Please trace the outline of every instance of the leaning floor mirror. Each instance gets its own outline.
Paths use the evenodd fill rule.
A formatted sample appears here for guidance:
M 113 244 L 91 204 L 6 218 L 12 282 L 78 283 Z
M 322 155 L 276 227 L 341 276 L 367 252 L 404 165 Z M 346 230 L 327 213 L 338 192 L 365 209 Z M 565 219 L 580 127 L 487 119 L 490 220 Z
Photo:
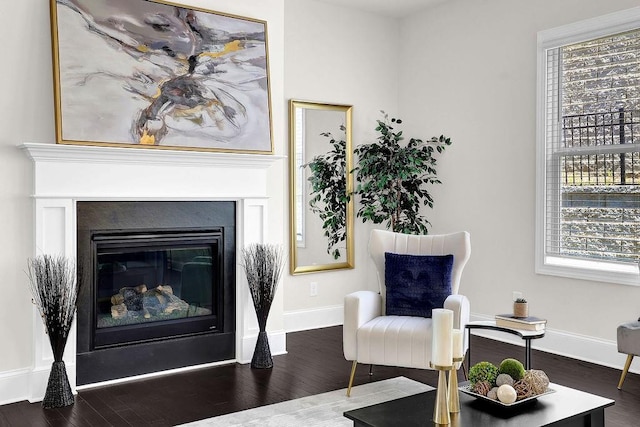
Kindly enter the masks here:
M 353 224 L 352 178 L 349 172 L 352 168 L 352 106 L 290 100 L 290 264 L 291 274 L 298 274 L 354 267 Z

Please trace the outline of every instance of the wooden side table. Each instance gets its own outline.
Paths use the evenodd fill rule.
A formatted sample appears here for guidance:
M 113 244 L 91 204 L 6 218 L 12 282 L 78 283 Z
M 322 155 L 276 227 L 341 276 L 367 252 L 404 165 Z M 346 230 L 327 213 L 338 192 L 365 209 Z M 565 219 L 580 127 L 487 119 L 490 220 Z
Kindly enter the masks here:
M 524 365 L 525 369 L 530 369 L 531 363 L 531 340 L 542 338 L 545 334 L 545 329 L 534 331 L 526 330 L 497 326 L 495 321 L 472 321 L 466 324 L 465 327 L 467 331 L 468 349 L 467 353 L 468 361 L 468 368 L 471 368 L 471 333 L 472 329 L 483 329 L 504 332 L 519 336 L 521 338 L 525 341 L 525 361 Z

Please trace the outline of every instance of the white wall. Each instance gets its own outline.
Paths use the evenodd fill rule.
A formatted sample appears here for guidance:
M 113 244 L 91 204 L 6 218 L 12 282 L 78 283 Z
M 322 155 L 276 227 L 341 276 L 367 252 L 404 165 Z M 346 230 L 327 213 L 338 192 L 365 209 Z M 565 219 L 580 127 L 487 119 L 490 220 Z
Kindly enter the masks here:
M 43 0 L 27 0 L 13 4 L 0 2 L 0 30 L 5 58 L 0 69 L 0 110 L 2 114 L 0 137 L 0 221 L 3 227 L 0 248 L 0 383 L 0 403 L 25 397 L 13 388 L 14 383 L 20 390 L 32 364 L 33 310 L 25 272 L 27 258 L 34 255 L 32 190 L 33 182 L 31 161 L 16 147 L 25 142 L 55 143 L 53 97 L 53 76 L 51 62 L 51 44 L 48 1 Z M 182 4 L 265 20 L 268 26 L 273 135 L 276 155 L 286 155 L 286 105 L 284 99 L 284 0 L 188 0 Z M 268 215 L 269 241 L 279 243 L 286 242 L 285 213 L 287 192 L 285 188 L 287 164 L 282 160 L 270 169 L 268 179 L 270 197 Z M 283 291 L 276 297 L 267 329 L 279 331 L 284 330 L 283 309 Z
M 471 232 L 472 255 L 464 274 L 460 290 L 470 298 L 473 314 L 491 317 L 499 312 L 509 312 L 513 290 L 522 291 L 529 300 L 532 313 L 548 319 L 548 328 L 559 332 L 537 342 L 535 346 L 595 361 L 623 363 L 615 348 L 616 327 L 621 323 L 635 319 L 639 316 L 640 287 L 619 285 L 538 275 L 534 273 L 536 69 L 536 33 L 541 30 L 636 6 L 637 0 L 586 1 L 582 0 L 486 0 L 476 1 L 453 0 L 403 20 L 401 37 L 403 44 L 400 77 L 400 107 L 407 124 L 421 130 L 422 123 L 427 122 L 429 135 L 444 133 L 452 137 L 453 145 L 440 158 L 438 170 L 444 184 L 435 189 L 434 232 L 445 232 L 462 228 Z M 594 340 L 602 350 L 573 348 L 576 341 Z
M 0 222 L 2 226 L 2 243 L 0 247 L 0 292 L 3 296 L 0 302 L 0 339 L 2 346 L 0 353 L 0 373 L 25 367 L 31 365 L 32 307 L 25 272 L 27 257 L 32 256 L 33 236 L 32 206 L 30 197 L 32 182 L 30 161 L 16 146 L 24 142 L 52 142 L 54 137 L 53 96 L 48 4 L 42 1 L 31 0 L 12 5 L 4 1 L 0 6 L 0 37 L 3 41 L 6 57 L 0 70 L 0 109 L 2 118 L 0 136 Z
M 353 146 L 373 141 L 376 121 L 380 117 L 379 110 L 397 111 L 399 42 L 399 24 L 398 20 L 311 0 L 285 0 L 285 98 L 321 102 L 353 105 Z M 369 262 L 366 250 L 370 227 L 355 219 L 355 270 L 342 270 L 285 277 L 285 324 L 288 331 L 341 323 L 343 297 L 349 293 L 371 285 Z M 311 297 L 309 288 L 312 281 L 318 283 L 318 296 Z

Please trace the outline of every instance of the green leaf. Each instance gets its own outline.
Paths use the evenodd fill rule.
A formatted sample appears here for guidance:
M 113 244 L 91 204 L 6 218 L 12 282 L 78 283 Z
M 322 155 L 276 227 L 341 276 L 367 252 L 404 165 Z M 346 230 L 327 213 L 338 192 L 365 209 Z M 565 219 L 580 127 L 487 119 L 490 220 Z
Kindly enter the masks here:
M 451 145 L 451 140 L 443 135 L 426 140 L 430 144 L 425 144 L 423 139 L 412 138 L 405 144 L 404 132 L 400 130 L 394 133 L 391 124 L 402 125 L 402 119 L 390 118 L 383 111 L 383 120 L 377 120 L 376 132 L 379 134 L 373 143 L 360 145 L 354 149 L 357 159 L 357 166 L 353 168 L 354 178 L 358 184 L 353 194 L 358 196 L 359 204 L 356 216 L 362 218 L 363 222 L 371 221 L 375 224 L 386 223 L 387 227 L 406 232 L 426 234 L 430 223 L 424 216 L 424 212 L 420 210 L 420 206 L 433 206 L 433 200 L 426 189 L 427 185 L 439 183 L 435 169 L 436 161 L 433 152 L 443 153 L 446 145 Z

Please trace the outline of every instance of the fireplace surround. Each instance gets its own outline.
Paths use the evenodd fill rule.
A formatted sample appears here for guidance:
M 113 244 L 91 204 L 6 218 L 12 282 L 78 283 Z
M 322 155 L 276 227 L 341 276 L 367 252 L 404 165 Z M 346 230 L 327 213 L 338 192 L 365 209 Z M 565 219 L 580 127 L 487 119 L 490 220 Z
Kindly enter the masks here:
M 283 172 L 272 167 L 281 162 L 282 156 L 120 148 L 115 147 L 75 146 L 40 143 L 26 143 L 20 147 L 32 159 L 34 166 L 34 254 L 61 254 L 75 258 L 77 251 L 77 204 L 84 202 L 231 202 L 235 205 L 235 249 L 257 242 L 280 241 L 283 228 L 275 230 L 276 234 L 269 236 L 268 217 L 270 199 L 281 194 L 268 188 L 269 179 L 283 176 Z M 248 363 L 251 359 L 259 330 L 244 276 L 236 258 L 233 270 L 236 282 L 235 291 L 234 340 L 235 358 L 206 364 L 194 362 L 193 367 L 232 362 Z M 52 358 L 46 335 L 35 308 L 33 314 L 33 367 L 29 376 L 28 399 L 33 402 L 41 400 L 44 395 Z M 283 327 L 282 294 L 278 293 L 270 319 L 269 337 L 273 354 L 286 353 L 286 337 Z M 77 329 L 73 326 L 64 356 L 72 389 L 77 390 Z M 156 374 L 170 372 L 172 368 L 158 366 Z M 91 382 L 81 387 L 90 387 L 104 382 Z

